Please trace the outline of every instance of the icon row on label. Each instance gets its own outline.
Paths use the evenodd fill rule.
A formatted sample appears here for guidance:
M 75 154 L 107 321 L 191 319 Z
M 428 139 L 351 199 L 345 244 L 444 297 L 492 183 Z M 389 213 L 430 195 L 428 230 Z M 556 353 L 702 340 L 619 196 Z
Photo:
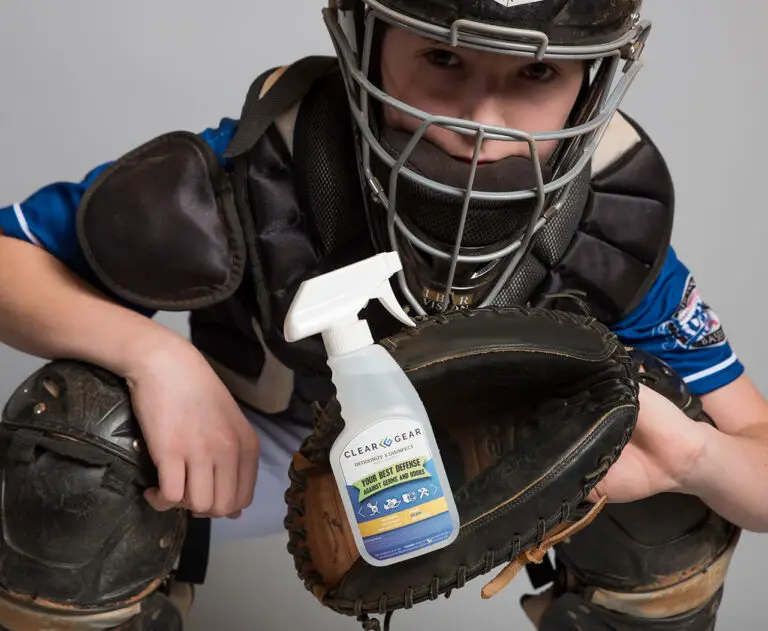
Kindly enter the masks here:
M 380 515 L 381 507 L 385 511 L 391 511 L 396 509 L 403 503 L 408 504 L 428 498 L 430 494 L 429 489 L 422 487 L 415 491 L 410 492 L 403 494 L 400 498 L 392 497 L 386 499 L 380 508 L 379 501 L 372 501 L 365 504 L 368 511 L 367 515 L 361 506 L 359 513 L 362 517 Z M 436 491 L 437 487 L 433 486 Z

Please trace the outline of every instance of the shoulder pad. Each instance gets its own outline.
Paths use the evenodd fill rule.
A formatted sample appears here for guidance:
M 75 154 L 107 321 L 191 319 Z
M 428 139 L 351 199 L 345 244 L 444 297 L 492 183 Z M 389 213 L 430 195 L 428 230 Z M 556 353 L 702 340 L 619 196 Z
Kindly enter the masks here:
M 77 232 L 79 243 L 92 270 L 108 289 L 131 303 L 155 310 L 180 311 L 204 308 L 229 298 L 241 283 L 246 262 L 246 248 L 230 182 L 216 155 L 203 139 L 190 132 L 178 131 L 162 135 L 134 149 L 108 167 L 85 193 L 77 212 Z

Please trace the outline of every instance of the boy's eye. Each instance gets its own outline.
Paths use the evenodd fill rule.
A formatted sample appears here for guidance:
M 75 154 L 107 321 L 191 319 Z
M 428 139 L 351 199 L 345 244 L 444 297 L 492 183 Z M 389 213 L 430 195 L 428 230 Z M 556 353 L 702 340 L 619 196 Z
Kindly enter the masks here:
M 526 79 L 534 81 L 547 81 L 554 77 L 556 70 L 546 63 L 531 63 L 522 68 L 521 73 Z
M 431 65 L 438 67 L 454 67 L 460 64 L 460 58 L 452 52 L 444 49 L 432 49 L 423 54 L 424 56 Z

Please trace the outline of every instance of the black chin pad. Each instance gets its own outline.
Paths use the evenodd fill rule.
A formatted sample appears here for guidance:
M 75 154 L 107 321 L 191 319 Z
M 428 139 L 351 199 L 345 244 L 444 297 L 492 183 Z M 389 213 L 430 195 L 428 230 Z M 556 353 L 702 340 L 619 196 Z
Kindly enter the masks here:
M 492 192 L 501 192 L 518 191 L 535 189 L 537 185 L 533 161 L 528 157 L 518 156 L 510 156 L 488 164 L 478 164 L 475 174 L 473 189 L 477 191 Z M 467 187 L 471 171 L 471 164 L 453 157 L 436 145 L 423 138 L 416 145 L 406 162 L 407 166 L 421 175 L 449 186 L 463 189 Z M 406 132 L 385 127 L 382 134 L 383 145 L 394 151 L 396 155 L 400 156 L 414 135 L 410 132 Z M 542 176 L 545 184 L 552 178 L 552 168 L 547 165 L 542 165 Z
M 78 238 L 90 267 L 102 282 L 118 296 L 137 305 L 156 310 L 179 311 L 203 308 L 224 300 L 233 294 L 242 281 L 246 256 L 245 243 L 230 184 L 212 149 L 194 133 L 179 131 L 160 136 L 133 150 L 108 167 L 87 191 L 78 208 L 77 221 Z

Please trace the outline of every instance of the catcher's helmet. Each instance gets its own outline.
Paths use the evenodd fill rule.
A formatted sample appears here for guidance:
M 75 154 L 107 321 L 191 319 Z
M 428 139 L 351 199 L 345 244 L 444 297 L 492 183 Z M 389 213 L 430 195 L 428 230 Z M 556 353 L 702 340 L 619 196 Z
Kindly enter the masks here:
M 589 175 L 591 156 L 640 67 L 639 59 L 651 24 L 640 19 L 641 0 L 333 0 L 323 14 L 341 64 L 358 139 L 357 148 L 370 225 L 379 248 L 399 250 L 405 266 L 399 277 L 401 288 L 417 314 L 459 306 L 492 305 L 522 258 L 532 238 L 546 220 L 564 204 L 574 183 Z M 436 114 L 412 107 L 382 90 L 379 65 L 384 32 L 393 25 L 450 46 L 530 58 L 534 63 L 549 60 L 582 60 L 585 65 L 584 85 L 564 129 L 556 132 L 532 133 L 506 127 L 492 127 L 470 120 Z M 513 185 L 522 160 L 518 157 L 483 166 L 475 165 L 483 139 L 526 143 L 528 151 L 526 184 Z M 458 162 L 423 138 L 430 125 L 477 137 L 472 164 Z M 384 104 L 423 122 L 415 133 L 404 134 L 387 128 L 379 115 Z M 557 141 L 556 151 L 546 160 L 539 159 L 536 141 Z

